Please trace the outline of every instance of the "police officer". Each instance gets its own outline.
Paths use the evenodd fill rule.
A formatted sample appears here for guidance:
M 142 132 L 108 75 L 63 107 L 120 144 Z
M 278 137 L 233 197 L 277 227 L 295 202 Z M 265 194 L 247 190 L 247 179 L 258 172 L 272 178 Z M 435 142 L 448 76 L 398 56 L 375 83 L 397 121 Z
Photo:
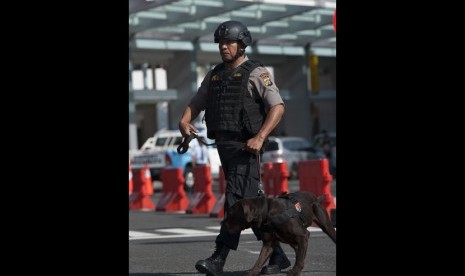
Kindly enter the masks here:
M 245 48 L 253 43 L 251 34 L 245 25 L 237 21 L 227 21 L 220 24 L 214 33 L 214 42 L 219 44 L 219 52 L 223 62 L 207 73 L 198 90 L 185 109 L 179 124 L 179 129 L 183 136 L 187 137 L 193 132 L 199 132 L 190 122 L 198 116 L 201 110 L 205 110 L 205 117 L 208 138 L 215 139 L 226 180 L 226 188 L 224 209 L 226 213 L 229 208 L 240 199 L 257 197 L 259 189 L 259 179 L 258 156 L 268 136 L 280 121 L 284 112 L 284 104 L 277 87 L 270 73 L 259 61 L 251 60 L 245 55 Z M 205 260 L 199 260 L 195 266 L 198 271 L 210 275 L 222 275 L 225 262 L 230 249 L 236 250 L 239 242 L 240 235 L 231 235 L 222 227 L 215 241 L 216 245 L 213 255 Z M 276 274 L 291 265 L 281 247 L 277 246 L 273 251 L 268 265 L 262 269 L 261 274 Z M 260 232 L 256 229 L 252 229 L 260 241 Z

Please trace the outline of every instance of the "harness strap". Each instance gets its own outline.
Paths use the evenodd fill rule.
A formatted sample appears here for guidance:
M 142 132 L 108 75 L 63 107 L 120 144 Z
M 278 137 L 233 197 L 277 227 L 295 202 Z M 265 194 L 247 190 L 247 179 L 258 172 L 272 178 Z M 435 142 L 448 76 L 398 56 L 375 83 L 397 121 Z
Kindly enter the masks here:
M 285 194 L 278 197 L 283 198 L 288 200 L 291 202 L 287 202 L 288 208 L 280 214 L 275 216 L 264 223 L 261 231 L 270 232 L 274 231 L 273 226 L 282 224 L 289 220 L 290 218 L 299 217 L 302 223 L 303 228 L 307 224 L 307 220 L 302 211 L 302 207 L 300 203 L 297 199 L 295 194 Z
M 303 208 L 298 199 L 297 200 L 298 197 L 296 193 L 292 193 L 290 194 L 284 194 L 278 197 L 283 198 L 285 198 L 291 201 L 292 205 L 292 207 L 288 208 L 285 213 L 291 216 L 291 217 L 295 217 L 298 216 L 302 222 L 302 226 L 307 224 L 307 219 L 304 215 L 301 209 Z

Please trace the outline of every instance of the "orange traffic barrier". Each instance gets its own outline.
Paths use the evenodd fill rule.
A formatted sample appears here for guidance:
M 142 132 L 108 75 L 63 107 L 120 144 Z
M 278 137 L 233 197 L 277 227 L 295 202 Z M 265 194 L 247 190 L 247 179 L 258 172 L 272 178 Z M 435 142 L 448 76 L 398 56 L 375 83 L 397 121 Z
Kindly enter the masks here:
M 133 177 L 131 165 L 130 160 L 129 163 L 129 194 L 130 196 L 133 192 Z
M 316 195 L 316 196 L 325 195 L 325 199 L 322 203 L 331 219 L 331 213 L 335 214 L 331 210 L 336 208 L 333 196 L 332 197 L 330 183 L 331 183 L 332 177 L 329 171 L 329 164 L 328 159 L 324 159 L 300 161 L 298 165 L 298 171 L 300 186 L 300 191 L 307 191 L 312 193 Z
M 287 168 L 287 163 L 285 162 L 281 162 L 283 163 L 273 163 L 273 186 L 274 197 L 278 197 L 280 194 L 285 193 L 289 193 L 288 183 L 288 179 L 290 175 Z
M 263 179 L 262 177 L 265 193 L 265 195 L 268 197 L 274 197 L 274 185 L 273 180 L 274 176 L 273 163 L 269 162 L 267 162 L 263 164 Z
M 220 218 L 224 217 L 224 207 L 225 199 L 226 183 L 225 176 L 223 171 L 222 166 L 220 166 L 219 171 L 219 196 L 209 216 L 211 217 Z
M 146 164 L 145 168 L 140 170 L 136 170 L 136 173 L 133 175 L 134 189 L 133 193 L 130 198 L 129 207 L 130 210 L 144 210 L 142 211 L 150 210 L 154 210 L 155 208 L 154 204 L 150 197 L 153 193 L 153 189 L 151 176 L 149 166 Z
M 208 214 L 212 209 L 216 201 L 216 199 L 212 191 L 212 179 L 211 175 L 210 166 L 198 166 L 194 168 L 194 193 L 190 200 L 189 206 L 187 207 L 186 214 Z
M 185 211 L 189 203 L 189 200 L 184 190 L 184 181 L 185 181 L 182 170 L 181 168 L 162 168 L 161 179 L 163 184 L 162 187 L 162 194 L 156 205 L 156 211 Z

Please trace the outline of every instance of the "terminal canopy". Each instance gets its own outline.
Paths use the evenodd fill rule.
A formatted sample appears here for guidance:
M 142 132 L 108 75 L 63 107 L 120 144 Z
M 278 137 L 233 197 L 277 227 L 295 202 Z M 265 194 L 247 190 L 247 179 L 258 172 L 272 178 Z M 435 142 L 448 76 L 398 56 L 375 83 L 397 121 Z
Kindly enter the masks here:
M 333 18 L 336 7 L 336 0 L 202 0 L 129 0 L 129 40 L 131 49 L 176 50 L 192 50 L 198 46 L 197 50 L 207 52 L 216 52 L 218 48 L 213 41 L 213 34 L 218 25 L 224 21 L 233 20 L 240 21 L 246 25 L 251 33 L 254 43 L 250 50 L 265 54 L 283 54 L 281 53 L 301 55 L 304 47 L 309 47 L 329 51 L 330 55 L 335 56 L 336 44 L 336 35 L 333 24 Z

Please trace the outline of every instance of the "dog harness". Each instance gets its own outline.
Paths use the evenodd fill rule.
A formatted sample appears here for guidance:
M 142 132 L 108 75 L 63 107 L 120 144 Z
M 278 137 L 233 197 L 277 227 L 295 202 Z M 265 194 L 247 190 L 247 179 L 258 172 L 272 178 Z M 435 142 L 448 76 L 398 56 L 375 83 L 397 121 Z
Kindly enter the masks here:
M 283 194 L 278 197 L 280 198 L 287 199 L 286 201 L 287 209 L 282 213 L 271 218 L 267 217 L 265 221 L 259 229 L 265 232 L 273 232 L 274 226 L 282 224 L 286 222 L 291 218 L 299 217 L 303 227 L 307 226 L 307 219 L 304 215 L 302 211 L 302 206 L 299 200 L 299 195 L 295 193 L 291 193 L 289 194 Z

